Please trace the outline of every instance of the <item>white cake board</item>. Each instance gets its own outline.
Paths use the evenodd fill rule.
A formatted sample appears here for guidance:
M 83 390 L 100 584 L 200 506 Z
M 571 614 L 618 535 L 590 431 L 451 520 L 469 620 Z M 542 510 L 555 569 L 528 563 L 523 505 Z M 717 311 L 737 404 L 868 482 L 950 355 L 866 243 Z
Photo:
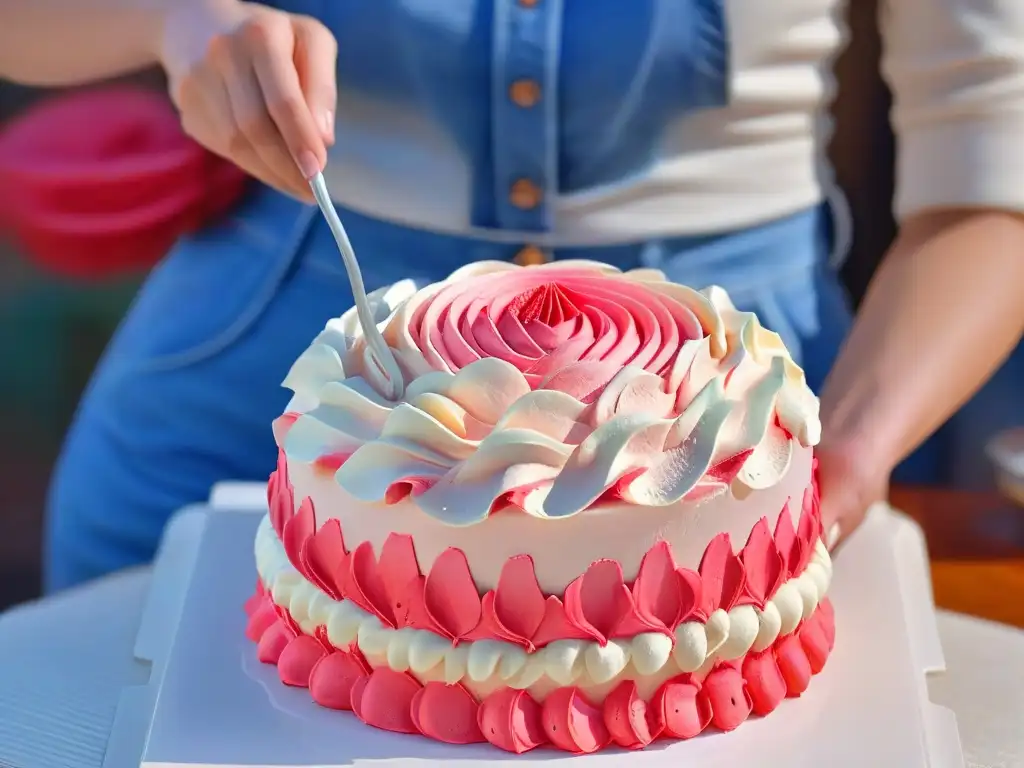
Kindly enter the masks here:
M 189 510 L 173 527 L 177 547 L 191 537 L 194 556 L 173 558 L 190 568 L 158 568 L 136 648 L 137 657 L 152 664 L 149 685 L 125 690 L 105 764 L 138 749 L 141 722 L 152 713 L 140 763 L 143 768 L 283 768 L 387 765 L 422 768 L 452 764 L 458 768 L 477 768 L 515 761 L 565 764 L 579 758 L 544 748 L 517 757 L 487 745 L 449 746 L 418 737 L 387 733 L 365 726 L 351 714 L 319 708 L 306 691 L 281 685 L 275 667 L 258 663 L 254 645 L 243 636 L 246 618 L 241 606 L 254 588 L 253 536 L 259 521 L 260 488 L 232 485 L 216 489 L 212 501 L 220 506 Z M 962 768 L 964 764 L 953 712 L 929 702 L 925 675 L 944 670 L 921 531 L 912 521 L 879 507 L 841 552 L 830 593 L 836 610 L 836 647 L 825 668 L 802 698 L 785 700 L 767 719 L 753 717 L 731 734 L 710 731 L 688 742 L 659 742 L 640 753 L 609 750 L 584 758 L 588 766 L 724 768 L 738 765 L 855 768 Z

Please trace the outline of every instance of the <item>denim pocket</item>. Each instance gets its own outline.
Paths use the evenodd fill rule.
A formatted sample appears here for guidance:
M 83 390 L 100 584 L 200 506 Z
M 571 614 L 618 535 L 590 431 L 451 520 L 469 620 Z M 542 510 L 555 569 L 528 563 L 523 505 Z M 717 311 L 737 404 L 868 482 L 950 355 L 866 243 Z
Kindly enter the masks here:
M 178 369 L 203 361 L 223 351 L 252 327 L 269 305 L 303 245 L 315 211 L 263 187 L 235 215 L 200 232 L 183 238 L 154 270 L 142 288 L 111 345 L 109 355 L 130 368 L 149 371 Z

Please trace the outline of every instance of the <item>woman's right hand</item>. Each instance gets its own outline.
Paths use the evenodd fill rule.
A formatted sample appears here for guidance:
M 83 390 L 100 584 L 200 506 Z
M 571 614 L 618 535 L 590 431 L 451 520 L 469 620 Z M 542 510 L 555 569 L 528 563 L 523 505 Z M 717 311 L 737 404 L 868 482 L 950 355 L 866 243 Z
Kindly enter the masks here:
M 334 112 L 336 101 L 336 42 L 330 31 L 316 19 L 237 0 L 186 0 L 175 4 L 166 17 L 160 58 L 168 76 L 171 95 L 181 115 L 184 129 L 193 139 L 265 183 L 306 202 L 313 200 L 307 181 L 325 166 L 327 149 L 334 142 Z

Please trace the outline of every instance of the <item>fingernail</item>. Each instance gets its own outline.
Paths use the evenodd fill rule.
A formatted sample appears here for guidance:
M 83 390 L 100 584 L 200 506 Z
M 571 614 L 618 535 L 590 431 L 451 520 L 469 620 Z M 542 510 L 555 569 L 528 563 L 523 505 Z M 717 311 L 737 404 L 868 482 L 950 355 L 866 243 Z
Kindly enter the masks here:
M 300 153 L 298 159 L 298 163 L 300 170 L 305 178 L 309 180 L 316 176 L 321 170 L 320 164 L 315 155 L 310 151 L 307 150 Z
M 333 112 L 329 110 L 325 110 L 321 117 L 321 127 L 325 140 L 333 141 L 334 135 L 334 117 Z
M 836 545 L 841 535 L 840 523 L 836 522 L 828 530 L 826 538 L 826 548 L 831 551 Z

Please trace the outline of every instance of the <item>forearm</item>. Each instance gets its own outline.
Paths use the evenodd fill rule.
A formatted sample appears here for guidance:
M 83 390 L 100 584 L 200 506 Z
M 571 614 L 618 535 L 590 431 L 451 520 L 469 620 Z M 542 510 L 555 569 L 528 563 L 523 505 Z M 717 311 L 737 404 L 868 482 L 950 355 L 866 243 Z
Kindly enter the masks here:
M 177 12 L 194 5 L 206 4 L 211 0 L 0 0 L 0 77 L 29 85 L 44 86 L 65 86 L 103 79 L 151 66 L 158 61 L 165 14 L 171 7 Z
M 984 382 L 1014 348 L 1024 332 L 1024 218 L 996 212 L 945 212 L 918 216 L 908 221 L 877 273 L 862 304 L 852 332 L 830 376 L 822 396 L 823 435 L 826 439 L 855 442 L 890 470 L 950 416 Z

